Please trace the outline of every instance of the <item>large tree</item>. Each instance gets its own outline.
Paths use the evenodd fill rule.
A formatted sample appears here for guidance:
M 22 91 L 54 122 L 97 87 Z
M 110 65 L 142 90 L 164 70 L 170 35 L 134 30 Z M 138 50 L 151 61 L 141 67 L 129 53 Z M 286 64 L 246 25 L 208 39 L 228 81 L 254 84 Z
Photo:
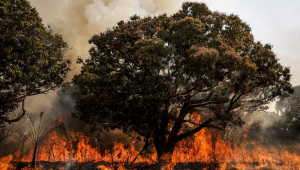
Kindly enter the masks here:
M 39 94 L 44 94 L 60 86 L 69 70 L 70 61 L 63 58 L 68 47 L 66 42 L 62 39 L 61 35 L 54 34 L 49 27 L 45 27 L 37 11 L 31 7 L 28 1 L 24 0 L 1 0 L 0 3 L 0 121 L 9 122 L 17 121 L 25 114 L 24 101 L 26 97 Z M 22 104 L 22 113 L 15 116 L 10 116 L 12 112 L 20 106 Z
M 242 125 L 243 121 L 240 117 L 241 111 L 251 111 L 259 109 L 266 109 L 265 105 L 276 98 L 284 98 L 293 92 L 290 82 L 290 70 L 281 65 L 272 50 L 271 45 L 254 41 L 250 27 L 237 16 L 210 11 L 205 4 L 188 2 L 183 4 L 181 10 L 170 16 L 164 14 L 156 17 L 147 17 L 142 19 L 136 15 L 126 22 L 120 21 L 117 26 L 95 35 L 88 41 L 94 45 L 89 51 L 90 57 L 84 61 L 79 60 L 83 65 L 81 73 L 73 78 L 73 82 L 78 85 L 81 95 L 77 95 L 76 108 L 81 112 L 80 118 L 93 125 L 101 124 L 103 126 L 111 128 L 122 128 L 126 130 L 132 130 L 145 137 L 146 141 L 152 138 L 160 161 L 163 154 L 172 154 L 177 143 L 181 140 L 193 135 L 205 127 L 216 127 L 223 128 L 227 125 Z M 200 124 L 196 123 L 190 114 L 200 114 L 202 118 Z

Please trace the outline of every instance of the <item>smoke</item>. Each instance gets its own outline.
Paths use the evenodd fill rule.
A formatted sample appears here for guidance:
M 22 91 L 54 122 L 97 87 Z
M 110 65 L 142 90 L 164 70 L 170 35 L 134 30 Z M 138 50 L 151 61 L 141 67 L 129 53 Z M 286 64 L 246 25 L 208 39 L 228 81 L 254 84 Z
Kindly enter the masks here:
M 92 35 L 103 31 L 116 25 L 121 20 L 127 21 L 129 17 L 135 14 L 140 15 L 141 17 L 158 15 L 162 13 L 172 14 L 178 11 L 184 1 L 182 0 L 149 0 L 145 1 L 141 0 L 83 0 L 85 1 L 77 0 L 28 0 L 31 4 L 39 13 L 45 25 L 50 25 L 55 34 L 56 33 L 63 35 L 64 40 L 68 42 L 70 49 L 65 56 L 72 60 L 71 70 L 72 70 L 67 76 L 66 81 L 71 81 L 73 76 L 79 73 L 81 66 L 75 63 L 78 56 L 84 59 L 88 57 L 88 51 L 91 46 L 88 42 Z M 45 95 L 39 95 L 27 97 L 25 101 L 25 108 L 27 112 L 39 114 L 41 112 L 49 113 L 54 106 L 54 104 L 59 98 L 56 93 L 57 91 L 52 91 Z M 74 101 L 69 99 L 69 105 L 62 109 L 65 113 L 61 113 L 63 118 L 70 119 L 69 121 L 79 123 L 72 119 L 70 112 L 74 111 L 73 104 L 74 106 Z M 49 120 L 56 115 L 44 115 L 50 117 Z M 72 127 L 71 123 L 65 122 Z
M 140 15 L 141 17 L 157 15 L 163 13 L 171 14 L 177 12 L 184 1 L 182 0 L 150 0 L 146 1 L 138 0 L 86 0 L 84 1 L 68 0 L 61 1 L 57 0 L 29 0 L 32 6 L 35 6 L 40 15 L 43 19 L 46 25 L 50 25 L 55 32 L 62 35 L 72 49 L 68 53 L 74 65 L 74 71 L 69 74 L 67 80 L 70 81 L 74 74 L 78 73 L 80 70 L 80 65 L 75 65 L 77 57 L 87 58 L 90 46 L 88 42 L 92 35 L 103 31 L 116 25 L 119 20 L 126 20 L 131 16 L 135 14 Z

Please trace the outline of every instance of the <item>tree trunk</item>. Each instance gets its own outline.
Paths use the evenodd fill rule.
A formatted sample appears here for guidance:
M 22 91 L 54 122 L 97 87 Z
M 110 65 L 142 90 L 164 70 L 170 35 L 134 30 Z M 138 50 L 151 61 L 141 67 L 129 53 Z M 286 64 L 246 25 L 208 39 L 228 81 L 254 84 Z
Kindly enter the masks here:
M 25 140 L 22 140 L 22 143 L 20 153 L 20 157 L 19 162 L 22 162 L 23 152 L 23 151 Z
M 157 153 L 157 170 L 161 170 L 165 165 L 172 164 L 172 156 L 175 149 L 176 143 L 177 142 L 168 143 L 161 141 L 158 139 L 154 139 L 154 143 Z
M 38 144 L 35 144 L 33 152 L 33 155 L 31 164 L 31 168 L 35 168 L 35 164 L 36 166 L 35 162 L 36 163 L 35 161 L 36 157 L 37 145 Z
M 17 170 L 21 170 L 21 169 L 26 167 L 24 163 L 22 162 L 23 152 L 25 140 L 22 140 L 22 143 L 20 151 L 20 156 L 19 161 L 16 168 Z

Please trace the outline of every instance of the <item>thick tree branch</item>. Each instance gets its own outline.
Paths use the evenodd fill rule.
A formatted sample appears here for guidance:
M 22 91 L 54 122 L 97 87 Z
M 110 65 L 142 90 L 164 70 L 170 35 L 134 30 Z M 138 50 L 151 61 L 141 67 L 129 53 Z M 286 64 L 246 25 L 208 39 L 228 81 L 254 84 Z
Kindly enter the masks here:
M 172 129 L 169 135 L 167 143 L 170 142 L 176 138 L 179 131 L 181 127 L 181 125 L 184 119 L 188 113 L 187 109 L 189 104 L 189 100 L 186 100 L 182 108 L 181 109 L 181 110 L 178 117 L 175 120 L 175 124 L 174 124 Z
M 137 155 L 131 163 L 130 165 L 132 166 L 132 165 L 141 153 L 142 151 L 148 149 L 149 143 L 150 134 L 147 134 L 145 139 L 145 143 L 144 146 Z
M 19 117 L 18 115 L 18 118 L 17 118 L 10 120 L 6 117 L 1 116 L 0 119 L 5 122 L 10 123 L 18 121 L 24 116 L 26 112 L 24 108 L 24 102 L 25 98 L 23 98 L 22 103 L 22 113 Z
M 208 102 L 204 102 L 190 105 L 189 108 L 189 110 L 194 108 L 197 107 L 201 107 L 212 104 L 223 104 L 227 102 L 225 101 L 206 101 Z
M 227 113 L 229 113 L 232 108 L 237 101 L 244 95 L 250 92 L 252 92 L 250 91 L 254 88 L 249 88 L 249 89 L 245 91 L 236 97 L 236 95 L 233 96 L 230 102 L 230 104 L 227 109 L 226 112 Z
M 48 89 L 43 90 L 38 92 L 31 93 L 22 95 L 14 99 L 7 107 L 4 111 L 0 112 L 0 119 L 4 121 L 5 122 L 12 123 L 10 122 L 15 122 L 21 119 L 25 114 L 24 105 L 24 101 L 26 97 L 32 96 L 40 94 L 46 94 L 50 91 L 55 89 L 60 85 L 57 85 L 53 86 Z M 21 114 L 18 118 L 11 120 L 7 120 L 9 119 L 4 117 L 4 116 L 14 104 L 20 102 L 18 101 L 22 100 L 22 116 Z

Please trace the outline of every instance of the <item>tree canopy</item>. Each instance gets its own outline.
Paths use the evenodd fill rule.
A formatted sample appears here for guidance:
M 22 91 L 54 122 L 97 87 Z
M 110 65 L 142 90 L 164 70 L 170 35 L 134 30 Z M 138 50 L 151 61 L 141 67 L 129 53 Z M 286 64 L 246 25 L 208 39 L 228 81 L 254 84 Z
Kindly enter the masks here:
M 62 39 L 61 35 L 55 34 L 53 32 L 50 28 L 43 25 L 42 20 L 36 10 L 30 6 L 29 2 L 25 0 L 1 0 L 0 3 L 0 121 L 9 122 L 17 121 L 25 114 L 24 105 L 25 97 L 39 94 L 43 94 L 60 86 L 69 70 L 70 61 L 63 58 L 68 47 L 66 42 Z M 23 112 L 15 118 L 9 116 L 21 103 Z
M 270 45 L 255 41 L 251 32 L 251 28 L 236 15 L 227 15 L 222 13 L 210 11 L 206 5 L 202 3 L 186 2 L 178 12 L 169 16 L 163 14 L 158 16 L 141 18 L 136 15 L 132 16 L 128 22 L 120 21 L 116 26 L 94 35 L 89 41 L 93 46 L 89 51 L 90 57 L 85 60 L 79 59 L 83 66 L 80 74 L 74 77 L 73 82 L 78 85 L 81 95 L 77 95 L 76 107 L 81 113 L 79 118 L 91 124 L 112 128 L 121 128 L 134 131 L 148 139 L 152 138 L 159 157 L 165 153 L 172 153 L 178 141 L 191 136 L 205 127 L 217 127 L 221 129 L 229 125 L 242 125 L 243 121 L 240 117 L 241 111 L 251 111 L 261 109 L 267 109 L 265 105 L 276 98 L 285 98 L 294 91 L 290 83 L 290 70 L 280 64 Z M 199 125 L 192 118 L 191 114 L 201 114 L 201 121 Z

